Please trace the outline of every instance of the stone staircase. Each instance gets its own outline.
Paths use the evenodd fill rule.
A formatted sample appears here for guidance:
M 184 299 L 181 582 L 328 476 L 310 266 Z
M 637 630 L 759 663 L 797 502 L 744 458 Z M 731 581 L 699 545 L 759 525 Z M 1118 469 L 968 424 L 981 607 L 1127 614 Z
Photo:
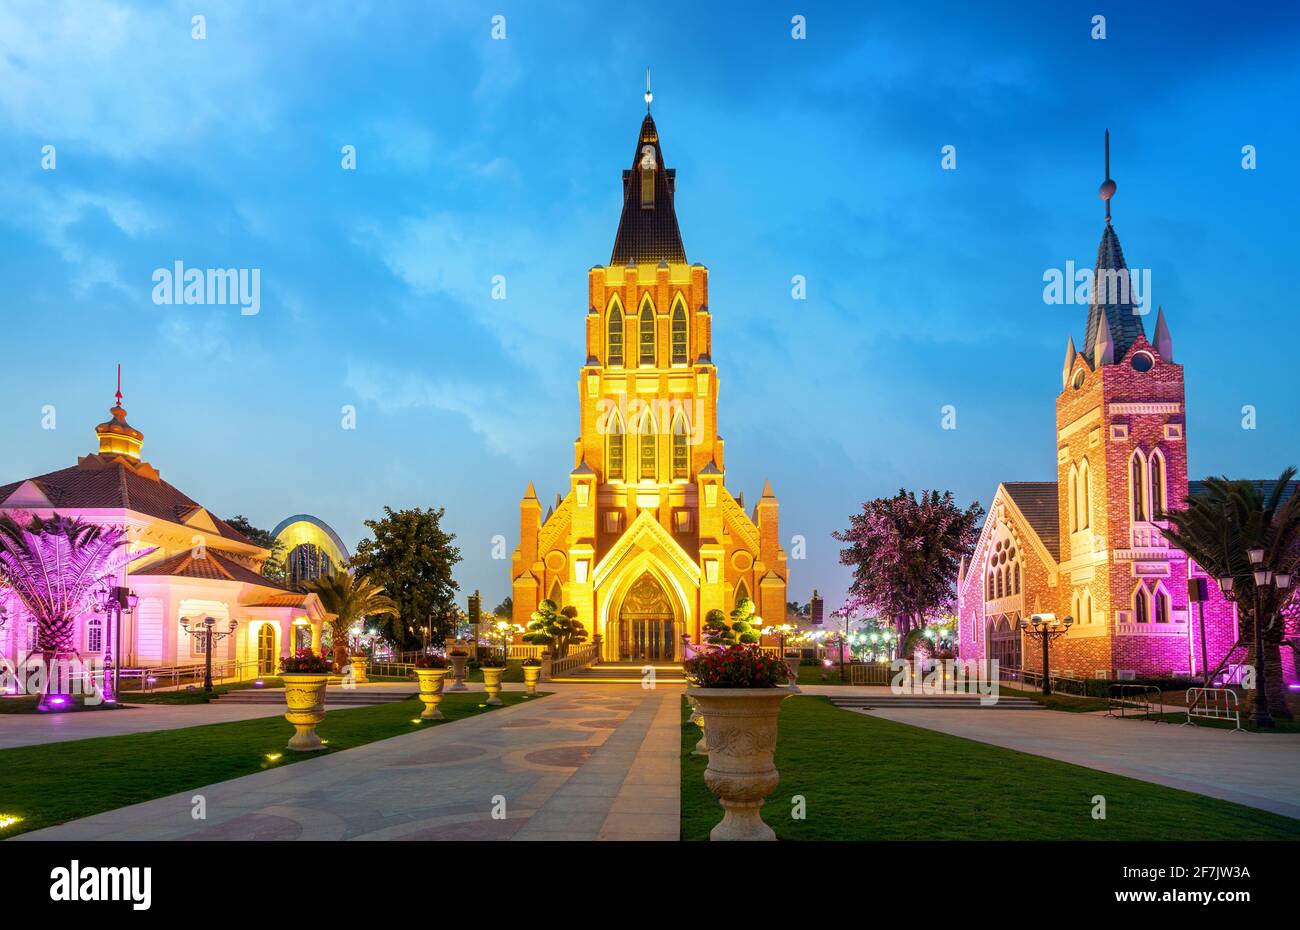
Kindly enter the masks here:
M 556 682 L 581 683 L 640 684 L 647 667 L 654 667 L 656 684 L 686 684 L 681 664 L 668 662 L 602 662 L 551 679 Z
M 959 694 L 928 695 L 922 694 L 909 694 L 897 695 L 886 691 L 880 695 L 858 696 L 859 695 L 831 696 L 830 701 L 833 705 L 844 709 L 863 710 L 927 709 L 932 710 L 1033 710 L 1040 709 L 1040 705 L 1031 699 L 1024 697 L 1000 696 L 995 704 L 981 705 L 979 695 Z

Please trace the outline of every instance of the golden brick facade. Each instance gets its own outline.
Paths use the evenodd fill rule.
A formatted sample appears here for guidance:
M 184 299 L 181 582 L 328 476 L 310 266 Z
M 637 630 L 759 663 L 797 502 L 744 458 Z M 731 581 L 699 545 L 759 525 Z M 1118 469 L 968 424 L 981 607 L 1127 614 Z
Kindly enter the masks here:
M 579 430 L 568 492 L 545 517 L 531 483 L 521 502 L 520 544 L 511 560 L 514 622 L 524 625 L 543 597 L 574 607 L 585 626 L 601 637 L 603 660 L 681 659 L 683 634 L 699 643 L 702 618 L 714 607 L 730 612 L 739 596 L 751 596 L 761 616 L 780 623 L 784 618 L 788 568 L 779 540 L 777 500 L 769 484 L 751 514 L 725 488 L 724 444 L 717 431 L 718 372 L 713 363 L 707 267 L 686 262 L 673 210 L 674 172 L 664 167 L 657 131 L 648 114 L 642 127 L 632 168 L 624 173 L 624 210 L 611 264 L 591 268 L 586 323 L 586 359 L 578 377 Z

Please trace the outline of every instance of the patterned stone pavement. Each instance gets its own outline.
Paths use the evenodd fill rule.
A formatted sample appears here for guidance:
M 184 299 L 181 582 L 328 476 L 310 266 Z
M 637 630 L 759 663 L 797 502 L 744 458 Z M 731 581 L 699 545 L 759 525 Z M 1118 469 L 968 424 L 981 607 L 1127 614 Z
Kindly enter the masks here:
M 638 685 L 551 685 L 550 696 L 341 752 L 128 807 L 24 835 L 18 840 L 260 840 L 320 839 L 409 840 L 507 839 L 530 840 L 676 840 L 679 836 L 680 685 L 644 690 Z M 196 821 L 191 815 L 195 795 L 206 798 L 206 820 Z

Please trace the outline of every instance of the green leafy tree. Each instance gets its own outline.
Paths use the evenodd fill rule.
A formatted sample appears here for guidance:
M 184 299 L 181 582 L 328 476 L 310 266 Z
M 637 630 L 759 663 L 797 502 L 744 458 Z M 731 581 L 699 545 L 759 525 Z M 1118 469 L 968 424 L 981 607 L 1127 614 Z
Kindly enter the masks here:
M 731 613 L 729 618 L 719 609 L 710 610 L 706 615 L 704 633 L 706 642 L 711 645 L 725 647 L 740 644 L 757 644 L 760 640 L 760 627 L 754 624 L 755 604 L 748 598 L 741 598 Z
M 271 552 L 262 565 L 261 572 L 264 577 L 282 584 L 287 582 L 286 552 L 284 544 L 266 530 L 252 525 L 248 518 L 240 513 L 224 521 L 255 544 Z
M 443 530 L 440 523 L 445 511 L 441 508 L 393 510 L 387 506 L 381 519 L 365 521 L 373 537 L 362 540 L 351 563 L 357 575 L 378 585 L 397 605 L 398 615 L 380 618 L 380 629 L 385 637 L 401 649 L 414 649 L 445 637 L 454 630 L 457 613 L 456 598 L 458 586 L 453 577 L 453 567 L 461 560 L 460 551 L 454 544 L 455 536 Z
M 339 569 L 334 573 L 306 583 L 306 590 L 318 596 L 324 609 L 334 616 L 330 621 L 335 668 L 341 670 L 347 664 L 349 632 L 354 623 L 372 617 L 397 617 L 399 608 L 396 603 L 384 593 L 383 588 L 377 585 L 369 578 L 355 578 L 345 569 Z
M 555 658 L 564 658 L 572 646 L 586 642 L 588 635 L 585 627 L 577 618 L 577 609 L 570 605 L 560 609 L 552 599 L 544 599 L 531 615 L 527 630 L 521 638 L 527 643 L 549 647 Z
M 1262 566 L 1275 574 L 1300 572 L 1300 493 L 1294 493 L 1283 503 L 1282 499 L 1297 470 L 1288 467 L 1267 493 L 1257 482 L 1220 477 L 1206 479 L 1206 493 L 1187 498 L 1185 508 L 1172 508 L 1166 517 L 1170 524 L 1165 536 L 1171 544 L 1186 553 L 1213 579 L 1232 577 L 1233 585 L 1227 596 L 1236 603 L 1241 621 L 1241 638 L 1258 681 L 1261 666 L 1265 666 L 1267 706 L 1271 716 L 1289 720 L 1279 647 L 1285 636 L 1284 616 L 1292 609 L 1293 589 L 1282 591 L 1272 584 L 1256 587 L 1248 550 L 1258 547 L 1266 552 Z M 1262 648 L 1255 641 L 1256 600 L 1260 608 L 1259 625 Z M 1246 706 L 1253 711 L 1257 692 L 1252 688 L 1247 694 Z

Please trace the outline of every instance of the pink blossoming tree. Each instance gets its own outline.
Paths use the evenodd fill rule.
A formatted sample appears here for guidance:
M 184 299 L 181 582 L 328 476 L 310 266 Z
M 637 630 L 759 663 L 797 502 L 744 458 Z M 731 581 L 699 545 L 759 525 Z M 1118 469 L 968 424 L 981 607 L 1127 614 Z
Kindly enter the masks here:
M 973 551 L 984 510 L 977 501 L 964 510 L 956 505 L 952 492 L 927 491 L 918 496 L 902 489 L 895 497 L 880 498 L 864 503 L 860 514 L 851 515 L 848 529 L 831 534 L 846 545 L 840 552 L 840 562 L 854 569 L 854 578 L 842 610 L 850 616 L 857 613 L 887 617 L 892 621 L 900 641 L 905 641 L 910 630 L 922 628 L 928 620 L 955 609 L 955 585 L 962 557 Z

